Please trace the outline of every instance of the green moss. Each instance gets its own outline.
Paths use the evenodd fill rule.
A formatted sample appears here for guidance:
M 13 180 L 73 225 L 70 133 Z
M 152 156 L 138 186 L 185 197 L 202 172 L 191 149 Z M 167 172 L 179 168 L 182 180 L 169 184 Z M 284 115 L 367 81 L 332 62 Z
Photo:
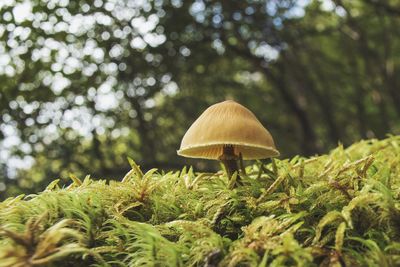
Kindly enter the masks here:
M 83 181 L 72 175 L 72 184 L 65 188 L 60 188 L 57 181 L 51 183 L 45 191 L 37 195 L 21 196 L 0 202 L 0 266 L 195 266 L 400 266 L 400 136 L 394 136 L 383 140 L 362 141 L 346 149 L 340 146 L 329 154 L 311 158 L 296 157 L 292 159 L 275 160 L 269 165 L 256 164 L 246 168 L 247 175 L 242 174 L 242 185 L 232 189 L 231 183 L 223 173 L 194 173 L 191 168 L 165 174 L 154 169 L 144 174 L 132 160 L 132 170 L 119 182 L 96 181 L 87 176 Z

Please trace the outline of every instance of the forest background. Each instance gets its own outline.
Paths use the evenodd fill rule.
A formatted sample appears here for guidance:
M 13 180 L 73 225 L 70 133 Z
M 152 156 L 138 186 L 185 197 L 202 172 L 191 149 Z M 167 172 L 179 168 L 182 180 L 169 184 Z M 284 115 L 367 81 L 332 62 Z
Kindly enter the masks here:
M 155 167 L 164 170 L 180 169 L 185 165 L 193 165 L 196 171 L 215 170 L 218 166 L 213 162 L 181 158 L 176 155 L 182 136 L 193 121 L 211 104 L 228 99 L 234 99 L 252 110 L 274 137 L 282 158 L 299 155 L 308 156 L 326 152 L 340 143 L 346 146 L 357 140 L 369 138 L 384 138 L 388 133 L 400 134 L 400 3 L 396 0 L 321 0 L 245 1 L 118 0 L 72 1 L 6 0 L 0 2 L 0 198 L 43 190 L 52 179 L 61 178 L 67 181 L 71 172 L 79 177 L 89 174 L 95 178 L 120 179 L 130 168 L 126 158 L 131 157 L 145 170 Z

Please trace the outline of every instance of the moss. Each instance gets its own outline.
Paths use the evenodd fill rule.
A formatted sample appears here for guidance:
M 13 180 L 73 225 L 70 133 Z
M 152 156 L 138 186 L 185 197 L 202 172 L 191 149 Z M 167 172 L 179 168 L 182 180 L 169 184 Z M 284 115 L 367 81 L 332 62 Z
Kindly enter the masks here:
M 71 175 L 72 182 L 67 188 L 60 188 L 57 180 L 50 184 L 46 190 L 36 195 L 22 196 L 8 199 L 0 203 L 0 267 L 23 266 L 379 266 L 400 266 L 400 136 L 394 136 L 383 140 L 370 140 L 357 143 L 346 149 L 340 146 L 328 154 L 309 158 L 296 157 L 292 159 L 276 160 L 265 166 L 259 162 L 246 168 L 246 174 L 242 174 L 242 185 L 232 189 L 232 182 L 222 173 L 195 173 L 191 168 L 176 172 L 163 173 L 154 169 L 144 174 L 132 160 L 132 170 L 120 182 L 96 180 L 86 177 L 83 181 Z

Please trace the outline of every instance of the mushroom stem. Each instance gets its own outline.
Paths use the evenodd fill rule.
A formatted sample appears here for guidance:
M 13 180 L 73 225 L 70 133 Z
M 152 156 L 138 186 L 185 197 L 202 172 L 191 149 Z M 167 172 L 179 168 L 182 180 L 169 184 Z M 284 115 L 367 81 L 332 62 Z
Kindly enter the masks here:
M 228 177 L 231 178 L 235 171 L 238 172 L 238 163 L 237 165 L 238 156 L 234 154 L 234 149 L 232 145 L 227 145 L 223 147 L 223 153 L 219 158 L 224 165 L 227 172 Z M 241 177 L 237 176 L 238 179 Z

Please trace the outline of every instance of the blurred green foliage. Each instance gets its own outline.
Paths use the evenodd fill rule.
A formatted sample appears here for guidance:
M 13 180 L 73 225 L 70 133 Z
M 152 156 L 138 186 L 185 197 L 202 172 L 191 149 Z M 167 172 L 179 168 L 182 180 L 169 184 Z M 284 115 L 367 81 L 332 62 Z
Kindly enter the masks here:
M 50 178 L 67 178 L 70 171 L 79 175 L 91 173 L 96 177 L 119 178 L 127 171 L 126 156 L 132 157 L 145 169 L 153 168 L 176 169 L 185 164 L 194 164 L 198 170 L 215 169 L 209 162 L 188 160 L 177 157 L 175 152 L 185 131 L 199 114 L 210 104 L 231 98 L 250 108 L 275 137 L 278 148 L 285 157 L 296 154 L 310 155 L 328 150 L 341 141 L 345 146 L 360 138 L 384 137 L 386 133 L 400 133 L 400 56 L 400 8 L 396 0 L 323 0 L 243 1 L 115 0 L 75 1 L 64 0 L 26 1 L 7 0 L 0 3 L 0 153 L 0 189 L 4 196 L 43 189 Z

